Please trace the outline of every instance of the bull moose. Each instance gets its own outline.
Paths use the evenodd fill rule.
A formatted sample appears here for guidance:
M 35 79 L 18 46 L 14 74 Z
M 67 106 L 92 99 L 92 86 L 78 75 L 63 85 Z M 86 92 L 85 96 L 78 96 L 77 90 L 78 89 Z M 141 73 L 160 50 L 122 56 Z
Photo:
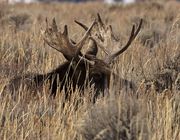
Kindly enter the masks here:
M 122 86 L 129 88 L 134 88 L 134 83 L 125 79 L 121 78 L 113 72 L 112 73 L 111 66 L 112 62 L 121 54 L 126 51 L 140 31 L 142 23 L 142 18 L 137 28 L 133 25 L 130 36 L 127 42 L 123 47 L 119 46 L 120 43 L 118 41 L 115 37 L 113 33 L 111 25 L 107 25 L 102 21 L 101 17 L 98 13 L 97 16 L 89 27 L 78 21 L 74 21 L 79 25 L 85 30 L 85 33 L 80 41 L 76 42 L 69 38 L 68 29 L 67 25 L 64 26 L 64 30 L 62 33 L 58 28 L 55 19 L 52 20 L 52 24 L 50 26 L 46 18 L 46 28 L 42 31 L 42 35 L 45 43 L 50 47 L 54 49 L 63 54 L 66 61 L 55 69 L 48 73 L 44 74 L 29 74 L 17 77 L 11 80 L 6 88 L 13 90 L 11 91 L 16 91 L 22 83 L 28 88 L 39 89 L 48 80 L 50 84 L 50 95 L 56 96 L 58 88 L 61 92 L 61 90 L 65 89 L 66 99 L 68 96 L 68 91 L 70 84 L 74 91 L 77 87 L 83 91 L 87 84 L 94 85 L 95 92 L 94 95 L 94 102 L 99 93 L 106 94 L 109 92 L 110 79 L 112 75 L 119 78 Z M 105 55 L 104 58 L 98 58 L 97 54 L 100 49 L 104 52 Z M 88 50 L 83 54 L 81 49 L 84 47 L 88 47 Z M 84 44 L 88 41 L 88 45 Z

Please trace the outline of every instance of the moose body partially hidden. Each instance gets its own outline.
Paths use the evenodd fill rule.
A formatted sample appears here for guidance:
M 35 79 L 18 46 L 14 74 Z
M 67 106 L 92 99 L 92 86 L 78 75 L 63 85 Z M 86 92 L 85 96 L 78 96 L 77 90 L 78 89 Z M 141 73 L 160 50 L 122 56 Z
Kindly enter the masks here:
M 109 92 L 110 79 L 112 75 L 121 80 L 119 80 L 122 86 L 133 89 L 134 87 L 133 82 L 120 78 L 112 71 L 110 66 L 114 59 L 122 53 L 128 48 L 139 32 L 142 24 L 142 18 L 136 30 L 134 24 L 129 39 L 126 45 L 120 48 L 118 40 L 114 36 L 111 26 L 107 26 L 103 23 L 99 14 L 98 14 L 96 19 L 93 22 L 89 28 L 85 25 L 77 21 L 74 21 L 86 30 L 86 31 L 80 42 L 76 43 L 76 42 L 69 38 L 67 25 L 64 26 L 64 31 L 62 32 L 58 30 L 55 19 L 53 19 L 52 24 L 48 26 L 48 22 L 46 19 L 46 29 L 42 33 L 44 41 L 52 48 L 62 53 L 67 61 L 62 64 L 56 69 L 46 74 L 33 74 L 17 77 L 10 81 L 8 88 L 15 91 L 21 86 L 19 86 L 22 82 L 27 88 L 30 87 L 35 89 L 39 89 L 47 80 L 50 85 L 50 91 L 51 95 L 55 96 L 58 88 L 60 91 L 65 88 L 66 98 L 68 97 L 69 89 L 76 90 L 74 89 L 78 88 L 83 91 L 88 85 L 93 85 L 95 91 L 93 101 L 101 93 L 105 94 Z M 98 48 L 104 51 L 105 57 L 101 59 L 96 56 L 98 52 Z M 85 54 L 82 54 L 81 50 L 87 41 L 89 42 L 88 47 L 89 48 Z

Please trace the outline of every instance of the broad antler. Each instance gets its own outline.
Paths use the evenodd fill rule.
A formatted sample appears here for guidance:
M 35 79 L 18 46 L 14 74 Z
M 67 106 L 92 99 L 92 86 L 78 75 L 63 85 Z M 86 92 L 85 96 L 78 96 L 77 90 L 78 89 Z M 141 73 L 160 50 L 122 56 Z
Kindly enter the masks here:
M 66 24 L 64 27 L 64 31 L 61 33 L 58 29 L 55 19 L 52 20 L 52 23 L 50 27 L 49 26 L 47 18 L 46 21 L 46 28 L 44 32 L 43 33 L 43 38 L 46 43 L 51 47 L 56 50 L 62 53 L 67 60 L 71 61 L 72 59 L 79 60 L 79 58 L 80 52 L 92 28 L 95 24 L 95 20 L 87 30 L 81 40 L 77 43 L 72 42 L 69 38 L 68 33 L 68 28 Z

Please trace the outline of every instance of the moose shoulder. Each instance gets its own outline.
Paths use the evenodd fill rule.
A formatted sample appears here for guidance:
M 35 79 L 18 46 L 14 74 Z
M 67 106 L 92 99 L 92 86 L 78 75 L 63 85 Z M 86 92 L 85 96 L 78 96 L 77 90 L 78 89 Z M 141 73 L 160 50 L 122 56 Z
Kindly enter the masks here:
M 120 44 L 113 34 L 111 25 L 105 25 L 102 20 L 99 14 L 98 14 L 96 19 L 92 23 L 90 27 L 89 27 L 78 21 L 74 21 L 79 25 L 86 31 L 81 40 L 77 43 L 69 38 L 67 25 L 64 26 L 64 30 L 62 33 L 58 28 L 55 19 L 53 19 L 51 26 L 46 19 L 46 28 L 42 33 L 45 43 L 52 48 L 63 54 L 66 60 L 66 61 L 54 70 L 48 73 L 44 74 L 34 74 L 24 75 L 19 77 L 15 77 L 9 84 L 6 88 L 8 88 L 14 91 L 18 90 L 19 86 L 23 84 L 30 88 L 37 89 L 42 89 L 40 88 L 47 80 L 50 84 L 50 94 L 54 96 L 56 95 L 57 89 L 65 89 L 66 97 L 67 99 L 68 95 L 68 91 L 71 86 L 74 91 L 76 87 L 82 90 L 90 83 L 90 85 L 94 85 L 95 91 L 94 95 L 94 99 L 101 93 L 105 94 L 109 92 L 109 88 L 111 76 L 114 76 L 119 79 L 121 83 L 120 87 L 134 88 L 133 82 L 121 78 L 112 71 L 111 65 L 115 58 L 127 50 L 139 32 L 141 28 L 142 22 L 142 18 L 136 30 L 134 25 L 133 25 L 129 39 L 126 44 L 122 47 L 117 44 Z M 105 54 L 104 58 L 98 58 L 97 56 L 98 50 L 102 50 Z M 81 51 L 84 46 L 88 47 L 88 51 L 83 54 Z M 84 45 L 87 40 L 89 43 L 88 45 Z

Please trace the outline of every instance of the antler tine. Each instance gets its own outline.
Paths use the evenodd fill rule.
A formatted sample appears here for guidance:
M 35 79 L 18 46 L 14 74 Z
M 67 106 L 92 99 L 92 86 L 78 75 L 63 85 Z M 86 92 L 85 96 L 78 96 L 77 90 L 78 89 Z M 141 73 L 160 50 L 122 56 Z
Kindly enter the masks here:
M 79 25 L 86 31 L 88 30 L 88 27 L 82 23 L 76 20 L 74 22 Z
M 53 18 L 52 23 L 52 29 L 54 32 L 58 32 L 58 29 L 55 18 Z
M 99 13 L 97 13 L 97 19 L 101 27 L 102 26 L 104 29 L 104 23 L 102 21 L 101 17 Z
M 68 37 L 68 28 L 66 24 L 64 27 L 63 35 Z
M 140 30 L 143 22 L 143 19 L 141 17 L 140 22 L 136 31 L 134 34 L 134 39 L 136 37 Z
M 49 24 L 48 26 L 48 20 L 46 16 L 45 20 L 46 24 L 46 28 L 48 28 Z
M 96 22 L 95 19 L 93 22 L 86 32 L 82 38 L 79 42 L 80 43 L 78 43 L 74 46 L 78 47 L 77 52 L 76 50 L 76 54 L 80 54 L 79 53 L 82 48 L 85 41 L 90 33 L 91 29 L 92 29 Z
M 128 49 L 128 48 L 131 44 L 132 42 L 135 38 L 139 32 L 141 28 L 143 20 L 141 19 L 138 27 L 136 31 L 135 30 L 135 25 L 133 25 L 132 29 L 131 34 L 128 41 L 124 47 L 117 51 L 112 54 L 107 58 L 104 60 L 108 63 L 111 63 L 114 59 L 116 57 Z
M 112 25 L 109 25 L 109 28 L 111 32 L 111 36 L 115 41 L 119 41 L 118 40 L 114 34 L 113 32 Z

